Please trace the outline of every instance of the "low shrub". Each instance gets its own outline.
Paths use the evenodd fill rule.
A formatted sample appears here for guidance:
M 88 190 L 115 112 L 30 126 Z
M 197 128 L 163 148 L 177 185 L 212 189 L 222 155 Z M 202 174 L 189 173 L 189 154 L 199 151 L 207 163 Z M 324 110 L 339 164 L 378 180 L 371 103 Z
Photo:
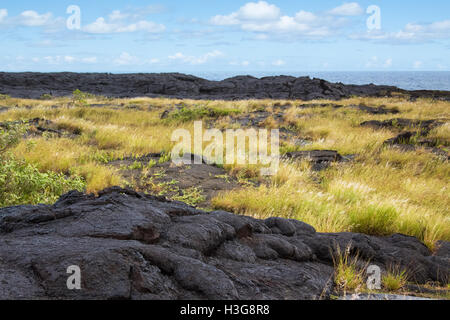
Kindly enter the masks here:
M 74 190 L 84 191 L 86 185 L 83 179 L 77 176 L 69 178 L 64 175 L 53 172 L 48 172 L 42 173 L 34 166 L 23 161 L 12 159 L 3 159 L 0 168 L 0 207 L 4 207 L 9 206 L 25 204 L 49 204 L 53 203 L 63 194 L 69 191 Z

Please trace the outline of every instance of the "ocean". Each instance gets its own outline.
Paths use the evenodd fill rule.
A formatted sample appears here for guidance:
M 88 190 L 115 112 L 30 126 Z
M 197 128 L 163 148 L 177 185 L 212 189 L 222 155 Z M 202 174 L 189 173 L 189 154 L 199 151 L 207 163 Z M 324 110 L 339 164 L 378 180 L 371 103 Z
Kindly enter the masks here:
M 287 72 L 238 72 L 202 72 L 192 73 L 196 76 L 211 80 L 221 80 L 238 75 L 250 75 L 259 78 L 267 76 L 271 76 L 286 75 L 298 77 L 303 76 L 309 76 L 312 78 L 318 78 L 333 82 L 341 82 L 345 84 L 356 84 L 360 85 L 365 84 L 387 85 L 394 86 L 407 90 L 441 90 L 450 91 L 450 71 L 435 72 L 433 71 L 424 72 L 420 71 L 410 72 Z

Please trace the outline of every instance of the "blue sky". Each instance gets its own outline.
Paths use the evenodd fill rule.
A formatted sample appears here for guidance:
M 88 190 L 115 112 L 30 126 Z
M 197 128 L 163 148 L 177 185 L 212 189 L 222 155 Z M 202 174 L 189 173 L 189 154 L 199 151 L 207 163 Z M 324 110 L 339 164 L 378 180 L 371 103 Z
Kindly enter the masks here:
M 321 1 L 246 1 L 230 0 L 226 1 L 202 0 L 156 2 L 139 0 L 129 1 L 106 0 L 84 1 L 17 0 L 0 2 L 0 35 L 3 45 L 0 54 L 0 71 L 13 71 L 145 72 L 190 72 L 223 71 L 242 73 L 253 71 L 277 72 L 302 71 L 450 71 L 450 0 L 417 1 L 390 0 L 346 1 L 325 0 Z M 66 11 L 71 4 L 80 7 L 81 20 L 80 29 L 69 29 L 66 22 L 70 15 Z M 373 12 L 367 13 L 369 6 L 377 6 L 381 12 L 380 29 L 369 29 L 367 22 Z

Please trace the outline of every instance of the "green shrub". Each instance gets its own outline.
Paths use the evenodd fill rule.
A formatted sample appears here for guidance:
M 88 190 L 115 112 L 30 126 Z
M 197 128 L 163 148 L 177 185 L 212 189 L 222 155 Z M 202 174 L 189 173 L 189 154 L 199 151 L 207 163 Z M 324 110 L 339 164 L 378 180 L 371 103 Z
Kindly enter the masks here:
M 130 165 L 126 168 L 129 170 L 138 170 L 142 169 L 143 165 L 142 163 L 136 160 L 133 164 Z
M 94 98 L 95 96 L 95 95 L 85 92 L 83 92 L 78 89 L 74 91 L 72 95 L 73 101 L 74 104 L 79 105 L 87 105 L 87 99 Z
M 183 202 L 187 204 L 195 207 L 196 206 L 200 203 L 205 201 L 206 197 L 202 194 L 203 190 L 200 188 L 194 187 L 190 187 L 192 188 L 185 189 L 181 189 L 181 195 L 171 197 L 172 200 L 179 201 Z
M 53 98 L 54 97 L 50 94 L 42 94 L 40 97 L 41 100 L 52 100 Z
M 3 159 L 0 169 L 0 207 L 27 204 L 49 204 L 53 203 L 63 194 L 71 190 L 75 190 L 84 191 L 86 184 L 83 179 L 77 176 L 68 178 L 63 174 L 51 172 L 42 173 L 35 167 L 22 161 L 11 159 Z
M 147 168 L 150 169 L 157 165 L 157 162 L 154 160 L 150 160 L 147 165 Z
M 71 190 L 84 190 L 86 186 L 85 182 L 78 176 L 68 178 L 62 174 L 58 174 L 53 172 L 42 173 L 34 166 L 23 161 L 13 159 L 6 151 L 18 143 L 28 128 L 22 124 L 7 124 L 0 128 L 0 207 L 26 204 L 53 203 L 63 194 Z
M 16 123 L 12 124 L 7 124 L 7 123 L 0 127 L 0 156 L 8 149 L 12 147 L 18 143 L 25 132 L 26 132 L 27 128 L 25 125 Z

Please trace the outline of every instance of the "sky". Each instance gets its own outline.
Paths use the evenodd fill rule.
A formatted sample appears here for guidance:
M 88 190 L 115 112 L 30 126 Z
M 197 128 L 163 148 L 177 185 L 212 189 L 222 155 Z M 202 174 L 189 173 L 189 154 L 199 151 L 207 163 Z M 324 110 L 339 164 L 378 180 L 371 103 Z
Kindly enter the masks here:
M 307 71 L 450 71 L 450 0 L 415 1 L 395 0 L 344 1 L 326 0 L 243 1 L 233 0 L 222 1 L 210 0 L 168 1 L 68 0 L 26 0 L 4 1 L 0 1 L 0 37 L 3 43 L 0 53 L 0 71 L 16 72 L 23 71 L 50 72 L 55 71 L 92 72 L 231 72 L 244 73 L 250 71 L 280 72 Z

